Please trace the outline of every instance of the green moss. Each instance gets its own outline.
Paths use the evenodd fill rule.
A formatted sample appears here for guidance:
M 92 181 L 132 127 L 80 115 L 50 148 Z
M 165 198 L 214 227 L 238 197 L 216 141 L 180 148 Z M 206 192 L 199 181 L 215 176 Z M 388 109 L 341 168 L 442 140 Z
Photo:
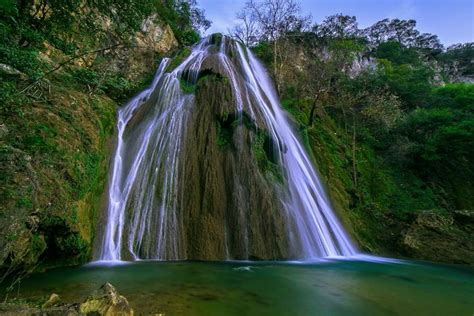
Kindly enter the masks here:
M 232 143 L 232 139 L 233 129 L 226 128 L 222 126 L 220 121 L 216 121 L 217 140 L 217 144 L 220 148 L 224 149 L 230 147 Z
M 21 197 L 17 202 L 17 206 L 20 207 L 24 207 L 31 208 L 33 206 L 31 198 L 28 196 L 26 197 Z
M 190 48 L 188 47 L 186 47 L 181 50 L 180 50 L 176 56 L 174 56 L 166 68 L 165 72 L 171 72 L 179 66 L 191 53 L 192 52 Z
M 194 94 L 196 90 L 196 84 L 193 84 L 186 80 L 182 78 L 180 80 L 180 86 L 182 91 L 186 94 Z
M 215 33 L 210 36 L 210 43 L 215 45 L 218 46 L 221 44 L 223 36 L 221 33 Z
M 245 113 L 232 113 L 224 112 L 217 116 L 216 120 L 217 142 L 219 147 L 223 149 L 228 148 L 232 148 L 232 141 L 234 130 L 239 126 L 244 125 L 247 129 L 251 130 L 255 130 L 257 129 L 254 123 L 249 116 Z
M 271 142 L 271 139 L 267 133 L 262 131 L 257 131 L 254 135 L 252 142 L 252 152 L 255 159 L 260 170 L 267 176 L 281 183 L 284 181 L 284 177 L 281 168 L 276 160 L 274 149 Z

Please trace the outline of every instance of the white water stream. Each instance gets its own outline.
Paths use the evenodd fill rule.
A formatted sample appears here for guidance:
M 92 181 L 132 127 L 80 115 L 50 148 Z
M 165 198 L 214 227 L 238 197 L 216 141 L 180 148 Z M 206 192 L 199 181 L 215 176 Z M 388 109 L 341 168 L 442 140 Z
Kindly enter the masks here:
M 223 37 L 218 52 L 210 49 L 215 45 L 207 38 L 193 48 L 192 52 L 180 65 L 170 72 L 165 72 L 170 60 L 164 58 L 150 88 L 142 92 L 119 110 L 117 127 L 118 133 L 117 145 L 109 184 L 108 203 L 103 239 L 98 259 L 107 261 L 149 259 L 171 260 L 186 259 L 181 248 L 180 240 L 178 203 L 177 198 L 180 187 L 179 178 L 180 166 L 179 155 L 186 129 L 187 109 L 193 106 L 194 95 L 182 93 L 180 86 L 180 77 L 186 75 L 189 82 L 196 82 L 202 64 L 210 54 L 217 54 L 231 85 L 235 101 L 236 112 L 246 111 L 251 118 L 261 117 L 279 155 L 279 162 L 285 175 L 288 194 L 281 200 L 295 228 L 288 232 L 289 243 L 298 245 L 298 249 L 302 249 L 298 259 L 313 260 L 317 258 L 354 256 L 357 252 L 348 235 L 335 215 L 323 186 L 304 148 L 292 128 L 280 104 L 272 83 L 264 68 L 251 51 L 240 44 Z M 156 103 L 143 119 L 147 123 L 127 132 L 127 127 L 133 120 L 138 109 L 150 98 Z

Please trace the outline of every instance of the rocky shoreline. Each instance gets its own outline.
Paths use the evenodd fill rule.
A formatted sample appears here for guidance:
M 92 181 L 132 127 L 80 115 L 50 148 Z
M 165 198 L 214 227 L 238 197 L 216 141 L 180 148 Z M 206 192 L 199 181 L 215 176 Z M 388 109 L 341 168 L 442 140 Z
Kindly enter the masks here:
M 98 289 L 89 295 L 83 302 L 73 303 L 67 303 L 61 302 L 61 298 L 57 294 L 53 293 L 50 297 L 41 307 L 37 307 L 26 304 L 4 303 L 0 303 L 0 315 L 5 316 L 36 316 L 40 315 L 45 316 L 55 316 L 66 315 L 70 316 L 81 315 L 128 316 L 133 316 L 134 312 L 126 298 L 118 293 L 114 286 L 109 283 L 105 283 Z

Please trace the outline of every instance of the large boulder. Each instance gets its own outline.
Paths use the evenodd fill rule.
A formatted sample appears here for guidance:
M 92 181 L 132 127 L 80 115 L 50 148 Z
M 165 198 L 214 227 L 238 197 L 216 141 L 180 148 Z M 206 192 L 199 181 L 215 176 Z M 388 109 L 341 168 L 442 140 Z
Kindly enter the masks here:
M 414 258 L 447 263 L 474 264 L 474 240 L 472 237 L 474 233 L 474 211 L 470 210 L 458 210 L 448 213 L 444 213 L 433 211 L 423 211 L 418 214 L 415 220 L 404 234 L 402 238 L 402 244 L 407 256 Z
M 103 285 L 83 302 L 79 307 L 80 313 L 88 315 L 121 316 L 130 316 L 134 314 L 133 310 L 130 306 L 126 298 L 120 295 L 110 283 L 106 283 Z

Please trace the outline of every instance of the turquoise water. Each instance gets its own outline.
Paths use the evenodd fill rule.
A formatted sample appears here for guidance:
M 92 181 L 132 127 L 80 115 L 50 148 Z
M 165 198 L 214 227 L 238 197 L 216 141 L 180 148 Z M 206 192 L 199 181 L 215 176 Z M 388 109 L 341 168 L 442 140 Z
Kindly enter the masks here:
M 413 262 L 403 263 L 380 263 L 357 261 L 335 261 L 311 264 L 255 262 L 154 262 L 148 261 L 112 266 L 86 266 L 74 268 L 63 268 L 33 275 L 22 282 L 18 295 L 24 299 L 41 299 L 54 292 L 60 295 L 63 301 L 80 301 L 106 281 L 112 283 L 122 295 L 126 296 L 138 316 L 153 313 L 164 313 L 168 315 L 450 315 L 474 315 L 474 270 L 469 268 L 433 265 Z

